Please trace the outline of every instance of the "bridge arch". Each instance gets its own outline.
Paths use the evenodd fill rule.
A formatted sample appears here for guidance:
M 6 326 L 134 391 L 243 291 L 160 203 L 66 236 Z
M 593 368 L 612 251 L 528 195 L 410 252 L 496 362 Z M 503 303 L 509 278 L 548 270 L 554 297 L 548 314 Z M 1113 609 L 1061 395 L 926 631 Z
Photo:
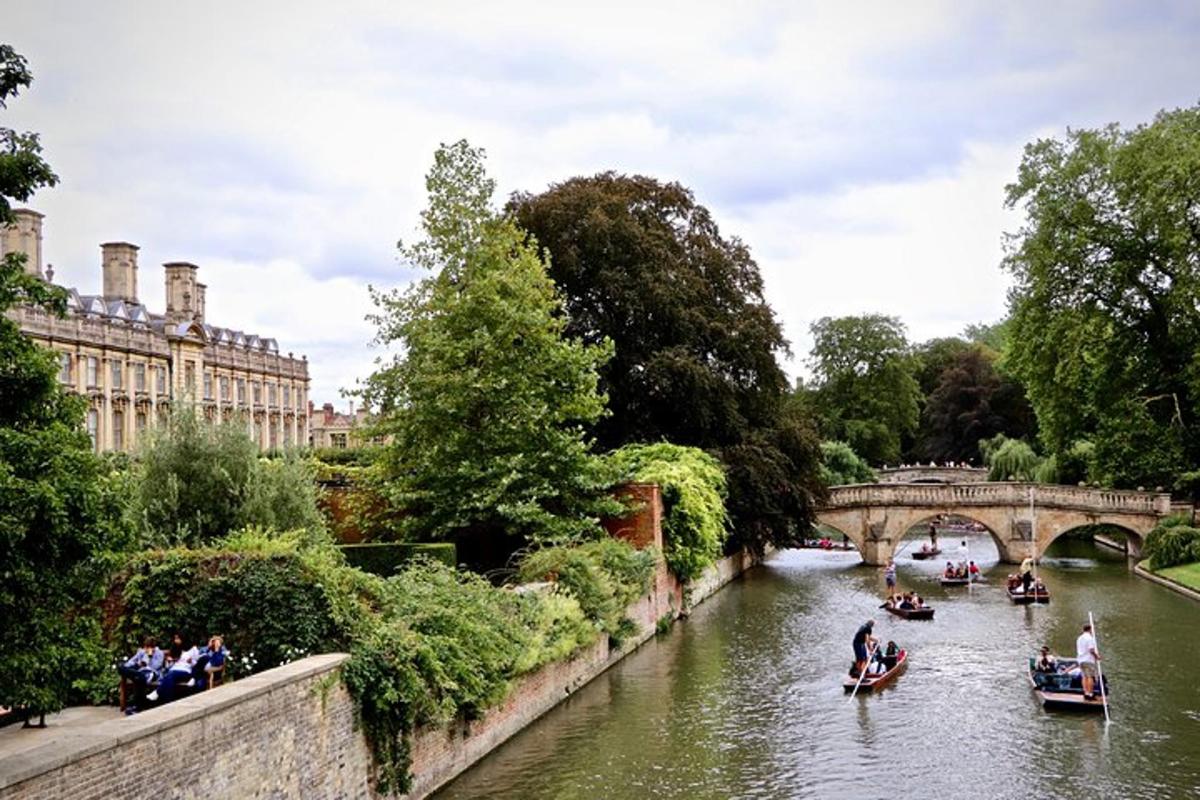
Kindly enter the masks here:
M 1126 552 L 1130 558 L 1140 559 L 1145 538 L 1157 522 L 1124 517 L 1100 515 L 1083 521 L 1077 520 L 1058 521 L 1047 528 L 1044 534 L 1041 528 L 1041 524 L 1039 519 L 1038 542 L 1038 557 L 1042 556 L 1056 540 L 1080 528 L 1099 525 L 1104 525 L 1119 529 L 1126 536 L 1127 546 Z

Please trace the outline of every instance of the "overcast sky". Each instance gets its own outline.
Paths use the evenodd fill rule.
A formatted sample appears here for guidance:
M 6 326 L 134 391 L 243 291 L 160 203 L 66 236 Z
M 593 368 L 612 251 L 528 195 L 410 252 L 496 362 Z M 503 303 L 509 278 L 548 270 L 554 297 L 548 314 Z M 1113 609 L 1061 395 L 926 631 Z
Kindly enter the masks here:
M 279 339 L 281 349 L 309 356 L 313 400 L 346 403 L 337 393 L 371 370 L 368 285 L 399 286 L 413 275 L 394 255 L 397 238 L 411 238 L 423 200 L 423 178 L 437 143 L 465 138 L 487 150 L 501 201 L 513 190 L 539 191 L 555 180 L 610 169 L 680 181 L 714 212 L 724 234 L 737 234 L 751 246 L 765 277 L 768 296 L 793 344 L 792 375 L 802 372 L 810 323 L 821 316 L 879 312 L 901 316 L 914 340 L 958 333 L 966 324 L 1003 315 L 1007 282 L 999 268 L 1002 234 L 1020 222 L 1002 203 L 1026 142 L 1077 127 L 1147 122 L 1159 108 L 1192 105 L 1200 98 L 1200 3 L 895 3 L 552 3 L 64 2 L 5 0 L 1 38 L 29 58 L 35 86 L 0 114 L 0 125 L 41 132 L 47 156 L 63 181 L 30 204 L 46 214 L 44 250 L 59 282 L 99 293 L 99 243 L 121 239 L 140 245 L 140 296 L 155 311 L 163 310 L 162 262 L 192 260 L 208 288 L 208 321 Z

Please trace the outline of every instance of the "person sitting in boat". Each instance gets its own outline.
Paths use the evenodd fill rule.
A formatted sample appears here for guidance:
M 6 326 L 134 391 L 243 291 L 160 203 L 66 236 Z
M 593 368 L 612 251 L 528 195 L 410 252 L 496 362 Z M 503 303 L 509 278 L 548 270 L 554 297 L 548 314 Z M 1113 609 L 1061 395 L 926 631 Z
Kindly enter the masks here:
M 946 567 L 944 571 L 943 576 L 947 578 L 955 578 L 955 572 L 954 567 L 952 562 L 948 561 Z
M 899 607 L 904 610 L 914 610 L 915 606 L 913 602 L 911 594 L 905 594 L 902 598 Z
M 899 649 L 894 641 L 889 640 L 880 659 L 885 671 L 893 669 L 896 665 L 898 661 Z
M 928 543 L 923 543 L 921 547 L 921 552 L 924 553 L 928 553 L 930 549 Z
M 973 579 L 979 578 L 980 572 L 979 567 L 974 561 L 970 561 L 968 570 L 969 576 Z
M 912 598 L 913 596 L 913 604 L 916 609 L 920 609 L 925 607 L 925 602 L 923 598 L 918 594 L 914 592 Z
M 1042 673 L 1057 673 L 1058 669 L 1057 659 L 1052 655 L 1048 646 L 1041 647 L 1041 654 L 1035 665 L 1035 671 Z

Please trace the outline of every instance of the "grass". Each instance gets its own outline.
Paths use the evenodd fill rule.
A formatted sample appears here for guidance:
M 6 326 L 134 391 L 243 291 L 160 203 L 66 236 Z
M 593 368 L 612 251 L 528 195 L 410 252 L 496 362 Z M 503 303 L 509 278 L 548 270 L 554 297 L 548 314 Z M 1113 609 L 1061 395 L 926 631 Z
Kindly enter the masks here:
M 1165 568 L 1154 573 L 1155 574 L 1173 581 L 1200 592 L 1200 562 Z

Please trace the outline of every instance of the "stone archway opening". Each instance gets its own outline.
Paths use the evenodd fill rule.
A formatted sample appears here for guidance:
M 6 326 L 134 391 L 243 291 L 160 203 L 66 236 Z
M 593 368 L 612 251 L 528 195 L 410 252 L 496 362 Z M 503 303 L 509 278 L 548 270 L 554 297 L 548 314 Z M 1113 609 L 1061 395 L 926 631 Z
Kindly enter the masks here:
M 931 523 L 936 528 L 938 545 L 941 555 L 930 559 L 925 559 L 926 563 L 944 565 L 948 561 L 955 561 L 959 559 L 958 551 L 964 541 L 967 546 L 968 560 L 973 560 L 983 569 L 993 566 L 1001 561 L 1000 537 L 989 525 L 968 514 L 943 512 L 927 515 L 911 523 L 898 540 L 893 558 L 900 564 L 914 561 L 911 554 L 929 540 L 929 530 Z
M 818 521 L 813 524 L 810 534 L 805 540 L 805 545 L 809 546 L 817 541 L 822 537 L 827 537 L 834 543 L 835 549 L 845 551 L 860 552 L 860 548 L 855 539 L 839 527 L 830 523 Z
M 1120 522 L 1108 521 L 1069 525 L 1053 533 L 1049 540 L 1041 544 L 1041 558 L 1051 558 L 1068 554 L 1074 543 L 1090 541 L 1092 546 L 1102 551 L 1124 554 L 1128 558 L 1139 559 L 1144 542 L 1144 533 Z

